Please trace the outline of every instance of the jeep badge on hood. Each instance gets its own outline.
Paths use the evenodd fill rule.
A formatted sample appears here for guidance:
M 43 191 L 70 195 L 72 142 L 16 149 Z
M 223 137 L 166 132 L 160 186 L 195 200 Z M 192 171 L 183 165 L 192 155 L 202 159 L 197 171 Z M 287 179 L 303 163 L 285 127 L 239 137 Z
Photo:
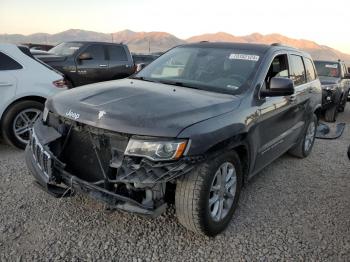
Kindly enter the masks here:
M 75 120 L 79 119 L 80 115 L 81 114 L 76 113 L 71 110 L 67 111 L 69 112 L 66 112 L 65 116 L 66 114 L 66 116 L 71 118 Z

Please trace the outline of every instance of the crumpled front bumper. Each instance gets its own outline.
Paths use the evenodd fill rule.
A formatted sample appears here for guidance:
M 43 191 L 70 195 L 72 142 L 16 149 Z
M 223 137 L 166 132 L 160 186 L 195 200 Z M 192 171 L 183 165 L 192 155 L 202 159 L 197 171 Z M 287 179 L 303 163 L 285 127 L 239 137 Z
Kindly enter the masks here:
M 61 135 L 54 128 L 46 126 L 42 124 L 36 124 L 33 129 L 32 137 L 25 151 L 25 158 L 27 166 L 31 173 L 40 185 L 42 189 L 56 197 L 73 196 L 75 191 L 79 191 L 89 195 L 92 197 L 105 203 L 111 208 L 119 209 L 144 215 L 157 216 L 166 210 L 166 203 L 161 204 L 156 207 L 150 207 L 124 195 L 118 194 L 104 188 L 93 182 L 88 182 L 73 174 L 66 171 L 65 164 L 63 163 L 52 153 L 47 145 L 51 142 L 57 139 L 60 139 Z M 130 177 L 135 176 L 134 171 Z

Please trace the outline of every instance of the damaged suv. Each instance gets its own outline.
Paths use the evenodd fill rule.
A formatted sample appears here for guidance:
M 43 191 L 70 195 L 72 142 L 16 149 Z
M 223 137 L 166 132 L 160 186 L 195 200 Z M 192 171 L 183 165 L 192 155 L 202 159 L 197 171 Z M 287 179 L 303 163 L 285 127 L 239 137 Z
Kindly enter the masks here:
M 204 42 L 174 47 L 131 78 L 89 85 L 57 95 L 47 101 L 42 120 L 34 125 L 31 141 L 26 150 L 26 162 L 31 172 L 44 190 L 56 196 L 73 195 L 75 191 L 81 191 L 105 203 L 112 209 L 119 209 L 155 217 L 165 211 L 167 204 L 174 202 L 178 219 L 187 229 L 211 236 L 218 234 L 228 226 L 237 205 L 242 185 L 267 165 L 287 151 L 300 158 L 308 156 L 312 150 L 321 103 L 321 87 L 309 55 L 293 48 L 279 45 L 267 45 Z

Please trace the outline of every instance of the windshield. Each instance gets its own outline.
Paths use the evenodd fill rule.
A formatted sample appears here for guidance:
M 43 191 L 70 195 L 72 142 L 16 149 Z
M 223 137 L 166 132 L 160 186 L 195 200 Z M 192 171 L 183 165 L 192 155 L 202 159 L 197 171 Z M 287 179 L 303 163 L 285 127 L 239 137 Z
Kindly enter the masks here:
M 83 44 L 81 43 L 62 43 L 58 45 L 49 50 L 48 52 L 55 55 L 64 56 L 68 56 L 72 55 L 76 52 L 81 48 Z
M 247 83 L 253 75 L 256 70 L 260 58 L 259 54 L 254 51 L 250 50 L 204 47 L 189 47 L 184 46 L 175 48 L 166 53 L 157 59 L 137 74 L 134 77 L 148 81 L 153 81 L 167 84 L 171 84 L 199 89 L 210 91 L 237 94 L 242 92 L 248 87 Z
M 338 63 L 330 62 L 318 61 L 314 61 L 318 75 L 320 76 L 333 77 L 339 77 L 340 75 L 339 65 Z

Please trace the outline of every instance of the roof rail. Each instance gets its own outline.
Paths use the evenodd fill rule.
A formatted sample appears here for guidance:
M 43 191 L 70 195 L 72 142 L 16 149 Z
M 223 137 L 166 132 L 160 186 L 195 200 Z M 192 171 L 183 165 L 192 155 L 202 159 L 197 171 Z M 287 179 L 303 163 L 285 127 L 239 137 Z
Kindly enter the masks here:
M 295 49 L 299 49 L 298 48 L 288 45 L 281 43 L 272 43 L 271 46 L 279 46 L 291 48 Z

